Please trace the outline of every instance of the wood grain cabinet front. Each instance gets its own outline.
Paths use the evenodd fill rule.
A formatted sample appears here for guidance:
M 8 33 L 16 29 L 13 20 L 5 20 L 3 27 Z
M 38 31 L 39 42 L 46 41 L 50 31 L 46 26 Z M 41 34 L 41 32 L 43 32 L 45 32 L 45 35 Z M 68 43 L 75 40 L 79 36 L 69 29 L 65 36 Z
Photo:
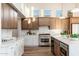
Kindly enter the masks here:
M 48 17 L 39 17 L 39 26 L 50 26 L 50 19 L 52 18 Z
M 2 29 L 16 29 L 17 27 L 17 21 L 18 17 L 17 14 L 18 14 L 9 4 L 3 3 L 2 2 L 1 8 L 2 12 L 1 10 L 1 19 Z
M 23 30 L 29 30 L 27 29 L 34 30 L 38 29 L 39 25 L 38 24 L 38 18 L 35 18 L 35 21 L 33 21 L 33 18 L 30 18 L 31 22 L 32 23 L 28 24 L 28 20 L 21 20 L 21 25 Z
M 55 39 L 54 42 L 54 53 L 56 56 L 60 56 L 60 42 L 59 41 Z
M 53 37 L 51 39 L 51 53 L 56 56 L 69 56 L 69 45 L 66 44 L 58 40 Z
M 54 18 L 52 17 L 50 21 L 50 29 L 62 29 L 67 31 L 69 26 L 69 19 L 64 19 Z

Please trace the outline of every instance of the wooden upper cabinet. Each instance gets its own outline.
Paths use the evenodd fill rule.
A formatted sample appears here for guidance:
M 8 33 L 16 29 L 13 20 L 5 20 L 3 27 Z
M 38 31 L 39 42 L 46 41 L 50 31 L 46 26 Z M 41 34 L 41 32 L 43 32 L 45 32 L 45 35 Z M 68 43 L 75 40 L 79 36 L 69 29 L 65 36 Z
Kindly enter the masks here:
M 55 18 L 52 17 L 50 21 L 50 29 L 55 29 L 56 23 L 56 22 Z
M 32 18 L 30 18 L 31 23 L 28 24 L 28 29 L 33 29 L 33 25 Z
M 9 4 L 3 3 L 2 4 L 1 8 L 2 10 L 2 23 L 1 21 L 2 25 L 2 29 L 16 29 L 17 27 L 17 16 L 18 18 L 17 14 L 18 14 Z
M 17 27 L 17 22 L 18 16 L 16 11 L 12 8 L 10 8 L 10 21 L 9 19 L 10 23 L 9 22 L 10 26 L 11 29 L 16 29 Z
M 13 19 L 14 21 L 13 16 L 14 16 L 13 13 L 14 12 L 12 8 L 9 6 L 8 6 L 10 10 L 9 11 L 9 21 L 8 25 L 9 23 L 9 28 L 12 29 L 13 27 Z
M 60 29 L 67 30 L 68 29 L 68 25 L 70 24 L 68 24 L 69 22 L 68 23 L 69 19 L 63 19 L 55 18 L 51 18 L 50 23 L 50 29 Z
M 63 19 L 61 22 L 62 29 L 67 31 L 69 27 L 69 19 Z
M 3 7 L 3 3 L 1 6 L 1 27 L 4 28 L 4 24 L 3 26 L 4 20 L 4 16 L 3 9 L 4 11 Z
M 9 19 L 10 23 L 9 24 L 11 29 L 16 29 L 17 27 L 18 14 L 14 9 L 10 7 L 10 21 Z
M 73 17 L 71 18 L 70 19 L 70 23 L 79 23 L 79 17 Z
M 38 29 L 39 25 L 38 18 L 37 19 L 36 17 L 34 22 L 32 22 L 32 28 L 34 29 Z
M 32 22 L 33 18 L 29 18 L 31 19 L 31 23 L 29 24 L 28 25 L 28 20 L 21 20 L 21 25 L 23 30 L 26 29 L 24 30 L 30 29 L 35 30 L 33 29 L 38 29 L 38 18 L 35 18 L 35 19 L 34 23 L 33 20 Z
M 60 22 L 63 21 L 57 18 L 56 19 L 56 27 L 54 28 L 59 29 L 63 28 L 62 27 L 62 23 Z
M 3 13 L 3 20 L 2 21 L 3 25 L 2 23 L 2 28 L 6 28 L 5 29 L 9 28 L 8 19 L 9 21 L 9 8 L 7 4 L 2 4 L 3 11 L 2 15 Z
M 18 23 L 17 24 L 18 21 L 18 13 L 15 11 L 14 10 L 13 17 L 13 28 L 15 28 L 16 30 Z
M 61 20 L 58 18 L 51 18 L 50 24 L 50 28 L 53 29 L 61 29 Z
M 21 25 L 22 29 L 27 29 L 28 27 L 28 21 L 26 20 L 21 20 Z
M 39 26 L 50 26 L 50 19 L 52 18 L 48 17 L 39 17 Z

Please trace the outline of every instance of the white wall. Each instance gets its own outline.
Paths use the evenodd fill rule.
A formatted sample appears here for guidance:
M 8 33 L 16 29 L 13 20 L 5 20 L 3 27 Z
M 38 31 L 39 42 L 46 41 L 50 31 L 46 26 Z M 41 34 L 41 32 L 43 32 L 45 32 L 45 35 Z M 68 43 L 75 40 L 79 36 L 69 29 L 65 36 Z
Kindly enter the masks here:
M 37 8 L 42 10 L 46 8 L 48 8 L 52 10 L 52 15 L 50 16 L 55 17 L 56 17 L 56 9 L 62 9 L 63 7 L 63 16 L 67 17 L 67 12 L 70 10 L 74 9 L 75 7 L 79 8 L 79 3 L 62 3 L 64 4 L 60 3 L 28 3 L 26 4 L 29 9 L 31 9 L 31 7 Z M 44 16 L 43 12 L 41 12 L 41 15 Z M 30 15 L 31 15 L 31 14 L 30 13 Z
M 41 10 L 41 14 L 40 15 L 41 17 L 45 15 L 44 14 L 43 10 L 47 8 L 52 10 L 52 15 L 50 16 L 55 17 L 56 17 L 56 10 L 58 9 L 62 9 L 63 7 L 63 16 L 67 17 L 67 12 L 72 9 L 77 8 L 75 7 L 79 8 L 79 3 L 13 3 L 15 7 L 16 6 L 26 17 L 30 17 L 31 16 L 32 17 L 33 15 L 33 11 L 31 11 L 35 8 L 37 8 Z
M 47 8 L 52 10 L 52 15 L 51 16 L 55 17 L 56 15 L 55 11 L 57 10 L 55 9 L 61 9 L 61 4 L 59 3 L 30 3 L 26 4 L 27 6 L 27 7 L 31 8 L 32 7 L 40 9 L 42 11 L 40 16 L 44 16 L 43 11 L 43 10 Z
M 48 33 L 52 35 L 58 35 L 64 30 L 59 29 L 55 29 L 49 30 L 48 27 L 44 26 L 40 27 L 39 26 L 39 30 L 31 30 L 32 33 L 37 33 L 34 35 L 27 35 L 28 30 L 22 30 L 21 33 L 22 38 L 23 36 L 25 46 L 38 46 L 39 44 L 39 34 L 43 34 Z
M 24 42 L 25 46 L 38 46 L 39 44 L 39 34 L 44 33 L 50 33 L 48 27 L 39 27 L 39 30 L 31 30 L 32 33 L 35 33 L 35 35 L 29 35 L 27 34 L 28 30 L 23 30 L 22 29 L 21 34 L 24 39 Z

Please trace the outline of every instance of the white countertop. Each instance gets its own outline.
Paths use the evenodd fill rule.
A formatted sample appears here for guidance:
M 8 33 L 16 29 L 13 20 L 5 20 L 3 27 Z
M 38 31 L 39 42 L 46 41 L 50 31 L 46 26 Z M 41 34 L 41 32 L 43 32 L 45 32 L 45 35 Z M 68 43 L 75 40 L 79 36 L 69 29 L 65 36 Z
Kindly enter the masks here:
M 51 35 L 51 36 L 64 43 L 68 45 L 69 45 L 69 56 L 79 56 L 79 40 L 74 40 L 76 41 L 71 40 L 71 38 L 64 38 L 60 35 Z
M 2 47 L 5 46 L 10 46 L 15 44 L 21 40 L 23 39 L 17 38 L 12 38 L 12 40 L 8 40 L 7 42 L 2 42 L 0 46 Z
M 64 38 L 60 35 L 51 35 L 51 36 L 64 43 L 70 45 L 71 44 L 75 44 L 73 45 L 77 44 L 76 45 L 78 44 L 79 46 L 79 40 L 71 40 L 71 38 Z

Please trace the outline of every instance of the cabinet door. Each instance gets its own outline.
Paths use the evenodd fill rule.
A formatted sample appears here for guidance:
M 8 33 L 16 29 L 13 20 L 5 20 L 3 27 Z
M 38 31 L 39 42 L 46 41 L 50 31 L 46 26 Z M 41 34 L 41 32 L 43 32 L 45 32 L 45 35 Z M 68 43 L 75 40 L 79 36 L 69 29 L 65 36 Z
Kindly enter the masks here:
M 64 19 L 60 21 L 62 22 L 61 23 L 62 29 L 67 31 L 68 29 L 69 23 L 68 25 L 69 21 L 68 23 L 69 19 Z
M 31 18 L 31 22 L 32 23 L 28 24 L 28 29 L 32 29 L 33 27 L 32 20 Z
M 10 17 L 9 21 L 10 29 L 16 29 L 17 27 L 17 20 L 18 18 L 17 13 L 14 9 L 10 7 Z
M 61 24 L 62 26 L 61 19 L 57 18 L 51 18 L 50 24 L 50 28 L 53 29 L 61 29 L 62 28 Z
M 38 23 L 39 25 L 38 21 L 38 17 L 37 19 L 36 17 L 34 22 L 32 22 L 32 29 L 38 29 Z
M 39 26 L 50 26 L 50 18 L 48 17 L 39 17 Z
M 28 21 L 26 20 L 22 20 L 21 24 L 22 28 L 23 29 L 27 29 L 28 27 Z
M 60 29 L 67 30 L 69 25 L 68 22 L 69 24 L 69 19 L 63 19 L 55 18 L 51 18 L 50 24 L 50 28 L 53 29 Z
M 56 29 L 61 29 L 61 19 L 56 18 Z
M 13 28 L 16 29 L 17 27 L 18 21 L 17 23 L 18 17 L 18 15 L 16 11 L 14 11 L 13 19 L 13 23 L 11 24 L 13 24 Z
M 10 13 L 9 17 L 10 15 L 9 20 L 9 29 L 13 29 L 13 19 L 14 21 L 13 17 L 13 13 L 14 13 L 13 9 L 9 6 L 10 10 L 9 15 Z
M 15 29 L 17 27 L 16 23 L 17 25 L 17 20 L 16 22 L 17 18 L 17 12 L 15 12 L 15 11 L 12 7 L 7 4 L 2 3 L 4 4 L 2 4 L 2 9 L 3 9 L 2 13 L 3 17 L 2 15 L 3 18 L 2 23 L 2 28 L 7 29 Z
M 1 4 L 1 27 L 3 30 L 4 26 L 4 13 L 3 4 Z
M 70 19 L 70 23 L 79 23 L 79 17 L 73 17 L 71 18 Z
M 60 42 L 59 41 L 55 39 L 54 42 L 54 53 L 56 56 L 60 56 Z
M 56 22 L 55 18 L 51 18 L 50 23 L 50 29 L 55 29 L 56 23 Z
M 9 23 L 8 23 L 10 15 L 9 17 L 9 8 L 7 4 L 3 4 L 3 7 L 4 11 L 3 9 L 4 16 L 3 27 L 6 29 L 10 28 L 9 27 Z
M 28 20 L 22 20 L 22 29 L 38 29 L 38 18 L 34 18 L 37 19 L 33 22 L 32 20 L 34 19 L 30 18 L 31 19 L 31 23 L 29 24 L 28 25 Z

